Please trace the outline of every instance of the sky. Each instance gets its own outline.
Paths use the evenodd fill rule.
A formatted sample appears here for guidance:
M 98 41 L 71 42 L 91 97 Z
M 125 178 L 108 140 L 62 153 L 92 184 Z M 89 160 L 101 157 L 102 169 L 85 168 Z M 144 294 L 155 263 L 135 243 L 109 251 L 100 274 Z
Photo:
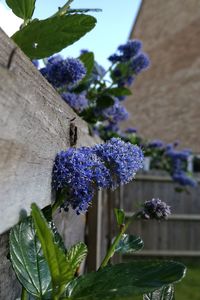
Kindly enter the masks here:
M 97 24 L 95 28 L 74 44 L 68 47 L 60 53 L 65 57 L 78 57 L 81 49 L 87 49 L 94 52 L 96 61 L 106 68 L 109 66 L 108 57 L 115 52 L 119 44 L 122 44 L 126 42 L 128 38 L 142 0 L 74 0 L 71 6 L 73 8 L 98 8 L 102 9 L 102 12 L 90 13 L 89 14 L 94 16 L 97 20 Z M 0 26 L 10 36 L 19 28 L 21 19 L 15 18 L 6 5 L 4 0 L 0 0 Z M 47 1 L 41 0 L 36 0 L 36 7 L 34 17 L 41 19 L 47 18 L 55 12 L 59 6 L 65 5 L 65 0 L 51 0 Z

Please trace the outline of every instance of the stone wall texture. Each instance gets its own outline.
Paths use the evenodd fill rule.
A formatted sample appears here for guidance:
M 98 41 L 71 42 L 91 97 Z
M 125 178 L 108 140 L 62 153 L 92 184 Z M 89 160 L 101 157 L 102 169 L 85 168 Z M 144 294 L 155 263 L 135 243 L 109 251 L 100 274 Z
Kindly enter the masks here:
M 131 38 L 136 38 L 142 40 L 144 51 L 148 53 L 151 61 L 151 67 L 145 72 L 138 77 L 132 87 L 133 95 L 124 103 L 133 116 L 128 124 L 138 128 L 140 134 L 149 139 L 153 139 L 158 138 L 168 142 L 179 140 L 182 147 L 190 147 L 195 153 L 200 153 L 200 140 L 199 136 L 200 130 L 200 0 L 144 0 L 135 25 L 132 31 Z

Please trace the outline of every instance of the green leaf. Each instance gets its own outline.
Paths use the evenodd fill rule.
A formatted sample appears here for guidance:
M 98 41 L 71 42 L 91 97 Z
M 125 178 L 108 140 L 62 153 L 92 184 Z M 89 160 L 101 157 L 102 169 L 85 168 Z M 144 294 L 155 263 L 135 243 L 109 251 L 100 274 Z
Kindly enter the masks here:
M 31 207 L 32 209 L 32 215 L 36 229 L 36 233 L 41 243 L 42 249 L 46 260 L 49 266 L 51 276 L 52 280 L 52 284 L 54 293 L 58 296 L 62 294 L 67 284 L 73 277 L 73 272 L 69 263 L 67 263 L 64 251 L 55 243 L 53 234 L 49 227 L 47 222 L 40 210 L 34 202 Z
M 78 14 L 76 15 L 68 15 L 58 16 L 39 21 L 40 20 L 35 20 L 26 26 L 21 30 L 15 33 L 12 37 L 16 43 L 24 52 L 30 59 L 38 59 L 48 57 L 79 40 L 83 36 L 92 29 L 93 29 L 96 23 L 96 19 L 94 17 L 82 14 Z
M 24 19 L 25 20 L 31 19 L 32 16 L 35 9 L 35 0 L 6 0 L 7 5 L 11 8 L 14 14 L 20 18 Z
M 118 97 L 123 96 L 128 96 L 132 94 L 130 90 L 129 89 L 124 87 L 119 87 L 121 88 L 113 88 L 109 90 L 109 93 L 114 96 Z
M 49 299 L 50 294 L 51 290 L 51 278 L 49 268 L 41 248 L 41 245 L 36 235 L 33 223 L 29 217 L 28 219 L 24 220 L 18 225 L 11 229 L 10 236 L 10 255 L 13 267 L 18 278 L 21 283 L 28 292 L 29 293 L 39 298 L 43 297 L 43 299 Z
M 117 224 L 120 225 L 124 224 L 125 216 L 124 210 L 122 209 L 115 208 L 114 210 L 116 219 L 117 220 Z
M 143 300 L 174 300 L 174 289 L 173 285 L 169 285 L 169 286 L 164 287 L 151 293 L 147 294 L 143 296 Z
M 107 95 L 103 95 L 99 97 L 98 96 L 97 103 L 97 107 L 103 109 L 107 108 L 113 105 L 114 104 L 114 100 L 112 96 Z
M 70 299 L 83 300 L 103 300 L 101 299 L 110 300 L 132 300 L 134 295 L 139 295 L 151 292 L 177 281 L 181 280 L 185 273 L 185 267 L 183 264 L 171 261 L 137 261 L 125 264 L 120 264 L 112 266 L 108 266 L 96 272 L 93 272 L 78 278 L 69 285 L 67 292 Z
M 83 63 L 85 67 L 87 70 L 87 72 L 85 76 L 81 82 L 81 84 L 88 79 L 93 70 L 94 66 L 94 54 L 92 52 L 88 52 L 83 54 L 78 58 L 83 62 Z
M 125 233 L 114 251 L 123 254 L 128 254 L 133 253 L 142 249 L 144 245 L 143 241 L 142 240 L 139 236 L 135 236 L 126 234 Z
M 66 255 L 66 259 L 70 264 L 73 271 L 75 273 L 83 260 L 84 260 L 87 255 L 87 247 L 84 243 L 80 242 L 79 243 L 75 245 L 70 248 Z

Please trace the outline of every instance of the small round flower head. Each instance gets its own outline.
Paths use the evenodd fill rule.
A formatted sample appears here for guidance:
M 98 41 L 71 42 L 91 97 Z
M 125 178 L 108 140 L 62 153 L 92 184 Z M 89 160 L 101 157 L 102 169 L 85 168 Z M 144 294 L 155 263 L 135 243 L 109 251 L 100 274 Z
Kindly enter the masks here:
M 143 206 L 143 210 L 139 213 L 139 217 L 143 219 L 154 219 L 158 220 L 165 219 L 171 214 L 170 207 L 164 202 L 163 202 L 159 199 L 153 199 L 145 202 L 144 202 Z
M 132 60 L 131 65 L 132 71 L 137 75 L 147 68 L 148 68 L 148 67 L 150 63 L 149 59 L 147 55 L 143 53 L 142 53 L 138 55 Z
M 82 62 L 78 59 L 70 58 L 64 59 L 63 60 L 61 56 L 56 56 L 49 58 L 45 68 L 43 68 L 41 72 L 45 77 L 53 86 L 57 88 L 62 87 L 66 85 L 74 85 L 78 83 L 85 75 L 86 74 L 86 70 Z
M 119 101 L 120 100 L 115 99 L 115 101 L 114 105 L 103 110 L 101 113 L 104 118 L 105 119 L 112 123 L 117 123 L 128 119 L 129 115 L 128 111 L 126 109 Z
M 110 183 L 109 171 L 104 164 L 93 152 L 91 148 L 87 147 L 82 147 L 78 149 L 73 148 L 69 148 L 67 151 L 63 151 L 57 154 L 54 164 L 52 178 L 52 185 L 55 190 L 62 190 L 63 188 L 67 189 L 67 193 L 65 202 L 62 206 L 66 211 L 70 205 L 79 215 L 79 213 L 87 211 L 89 205 L 92 199 L 94 194 L 95 188 L 107 187 Z
M 116 188 L 119 184 L 123 184 L 127 183 L 133 179 L 136 173 L 139 169 L 143 168 L 143 159 L 144 159 L 142 150 L 137 146 L 130 144 L 132 143 L 122 141 L 120 138 L 113 138 L 104 144 L 96 145 L 93 151 L 99 158 L 105 162 L 106 166 L 110 169 L 112 178 L 111 183 L 111 188 Z
M 142 48 L 142 44 L 141 41 L 137 40 L 129 40 L 126 44 L 120 45 L 118 48 L 119 52 L 121 52 L 123 61 L 127 61 L 131 58 L 137 55 L 141 49 Z
M 82 147 L 78 149 L 70 148 L 66 151 L 63 151 L 57 154 L 54 164 L 52 176 L 52 186 L 54 190 L 58 191 L 66 189 L 66 199 L 61 207 L 68 211 L 70 205 L 78 214 L 87 211 L 96 189 L 103 188 L 115 188 L 120 184 L 126 183 L 132 179 L 137 171 L 142 168 L 143 156 L 141 149 L 129 143 L 126 143 L 119 139 L 113 137 L 109 142 L 91 147 Z
M 120 54 L 115 53 L 111 55 L 108 59 L 113 63 L 123 62 L 127 62 L 128 61 L 139 53 L 142 47 L 142 45 L 141 41 L 137 40 L 129 40 L 126 44 L 120 45 L 118 48 L 118 53 Z
M 86 98 L 84 93 L 78 94 L 68 92 L 64 92 L 66 93 L 61 94 L 61 96 L 64 100 L 66 102 L 77 112 L 79 113 L 81 112 L 88 107 L 88 99 Z

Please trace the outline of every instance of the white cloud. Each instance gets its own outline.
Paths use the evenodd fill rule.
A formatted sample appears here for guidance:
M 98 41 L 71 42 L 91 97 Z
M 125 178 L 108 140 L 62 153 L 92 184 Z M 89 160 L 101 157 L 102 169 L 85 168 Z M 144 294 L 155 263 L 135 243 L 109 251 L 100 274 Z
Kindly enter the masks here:
M 1 2 L 0 4 L 0 26 L 3 30 L 9 36 L 13 35 L 19 28 L 23 21 L 23 20 L 15 16 L 10 9 L 7 9 Z

